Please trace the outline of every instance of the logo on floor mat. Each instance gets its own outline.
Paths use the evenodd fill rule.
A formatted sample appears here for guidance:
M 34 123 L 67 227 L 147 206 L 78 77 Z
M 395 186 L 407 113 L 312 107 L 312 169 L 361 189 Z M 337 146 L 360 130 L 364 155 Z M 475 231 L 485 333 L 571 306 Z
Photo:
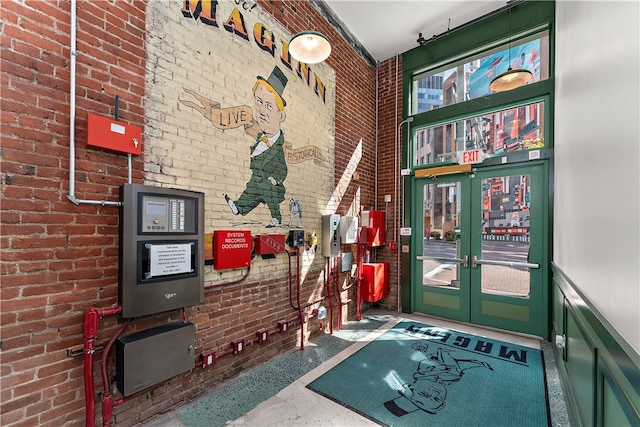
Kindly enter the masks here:
M 400 417 L 412 412 L 420 410 L 431 414 L 435 414 L 445 407 L 448 390 L 447 386 L 461 381 L 466 372 L 471 369 L 480 368 L 494 370 L 489 363 L 468 357 L 469 352 L 485 356 L 490 356 L 516 363 L 526 365 L 527 354 L 525 350 L 514 351 L 503 345 L 493 347 L 493 343 L 479 339 L 475 339 L 462 335 L 457 335 L 451 331 L 411 324 L 401 333 L 420 338 L 424 340 L 412 344 L 411 348 L 422 353 L 424 357 L 418 364 L 411 383 L 403 384 L 402 389 L 397 390 L 400 396 L 384 402 L 385 408 L 396 416 Z M 463 349 L 464 353 L 455 349 Z

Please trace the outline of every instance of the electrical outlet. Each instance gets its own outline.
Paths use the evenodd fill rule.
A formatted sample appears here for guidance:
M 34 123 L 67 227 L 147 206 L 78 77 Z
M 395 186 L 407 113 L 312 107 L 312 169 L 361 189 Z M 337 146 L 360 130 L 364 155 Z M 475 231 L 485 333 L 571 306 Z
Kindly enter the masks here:
M 202 368 L 214 365 L 216 361 L 217 357 L 217 355 L 215 351 L 211 351 L 211 352 L 201 354 Z
M 259 343 L 263 343 L 263 342 L 267 341 L 269 334 L 267 330 L 263 328 L 263 329 L 258 330 L 256 333 L 257 338 Z
M 244 349 L 244 341 L 242 340 L 236 340 L 238 341 L 233 341 L 231 342 L 231 346 L 233 350 L 233 354 L 237 354 L 242 352 Z

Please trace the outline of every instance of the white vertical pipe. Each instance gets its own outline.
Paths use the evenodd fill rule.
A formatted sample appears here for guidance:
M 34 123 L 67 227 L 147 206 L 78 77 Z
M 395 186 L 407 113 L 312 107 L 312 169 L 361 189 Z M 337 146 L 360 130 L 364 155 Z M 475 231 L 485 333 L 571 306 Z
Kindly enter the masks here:
M 398 132 L 396 132 L 395 136 L 396 146 L 395 144 L 394 163 L 394 206 L 395 204 L 394 213 L 394 240 L 397 244 L 397 215 L 399 207 L 398 196 L 398 186 L 399 172 L 398 164 L 399 166 L 398 155 L 399 148 L 398 145 Z M 398 86 L 398 54 L 396 54 L 396 59 L 395 70 L 396 74 L 395 85 L 395 101 L 394 114 L 396 129 L 398 128 L 397 112 L 398 108 L 398 96 L 397 92 Z
M 70 104 L 69 119 L 69 193 L 67 197 L 74 205 L 84 204 L 120 206 L 121 202 L 106 201 L 84 200 L 75 198 L 75 142 L 76 92 L 76 58 L 77 54 L 76 49 L 76 29 L 77 23 L 76 4 L 76 0 L 71 0 L 71 21 L 70 44 L 70 97 L 69 104 Z M 128 172 L 131 173 L 131 168 Z
M 76 14 L 76 0 L 71 0 L 71 22 L 70 45 L 70 109 L 69 113 L 70 129 L 69 133 L 70 137 L 69 152 L 70 157 L 69 168 L 69 193 L 68 197 L 72 202 L 76 204 L 75 193 L 75 100 L 76 94 L 75 90 L 76 72 L 76 62 L 75 58 L 76 54 L 76 23 L 77 19 Z
M 379 98 L 379 66 L 380 62 L 378 61 L 376 64 L 375 77 L 376 81 L 375 110 L 375 163 L 374 161 L 375 169 L 374 196 L 374 209 L 377 210 L 378 202 L 378 152 L 379 148 L 378 143 L 378 130 L 379 110 L 378 106 Z M 385 222 L 388 220 L 385 216 Z

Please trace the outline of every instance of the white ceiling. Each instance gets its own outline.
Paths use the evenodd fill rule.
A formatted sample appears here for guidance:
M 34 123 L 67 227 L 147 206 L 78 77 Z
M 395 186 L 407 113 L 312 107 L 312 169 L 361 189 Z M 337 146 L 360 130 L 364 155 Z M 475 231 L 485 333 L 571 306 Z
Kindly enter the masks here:
M 323 0 L 345 27 L 376 61 L 382 61 L 419 46 L 417 40 L 420 32 L 427 40 L 487 14 L 507 5 L 507 1 L 462 0 Z

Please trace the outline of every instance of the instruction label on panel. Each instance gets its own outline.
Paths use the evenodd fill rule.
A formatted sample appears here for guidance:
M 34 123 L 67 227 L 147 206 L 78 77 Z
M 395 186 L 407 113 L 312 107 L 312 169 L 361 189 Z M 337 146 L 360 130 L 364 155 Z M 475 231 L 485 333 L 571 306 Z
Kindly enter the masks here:
M 187 273 L 191 272 L 191 244 L 170 244 L 166 245 L 152 245 L 150 249 L 150 265 L 151 263 L 150 273 L 151 277 L 161 276 L 173 274 Z

